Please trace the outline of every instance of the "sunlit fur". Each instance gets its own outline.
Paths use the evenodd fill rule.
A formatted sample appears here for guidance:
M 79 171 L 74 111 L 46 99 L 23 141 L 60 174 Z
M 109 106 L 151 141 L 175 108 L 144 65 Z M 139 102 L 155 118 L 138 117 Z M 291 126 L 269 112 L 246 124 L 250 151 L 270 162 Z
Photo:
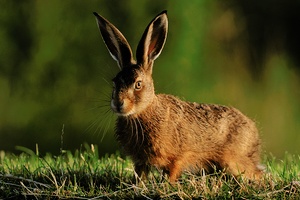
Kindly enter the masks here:
M 153 63 L 160 53 L 164 45 L 167 32 L 167 17 L 166 12 L 162 12 L 152 20 L 147 27 L 137 48 L 137 62 L 133 61 L 131 50 L 124 36 L 110 23 L 102 17 L 95 13 L 102 36 L 110 52 L 119 63 L 131 63 L 127 65 L 120 65 L 121 70 L 113 80 L 114 86 L 111 103 L 112 110 L 118 115 L 116 126 L 116 136 L 126 154 L 132 157 L 137 175 L 146 177 L 152 165 L 168 174 L 171 182 L 175 182 L 184 170 L 197 171 L 204 169 L 208 171 L 212 168 L 217 167 L 237 176 L 241 174 L 250 179 L 259 179 L 262 173 L 260 166 L 260 141 L 257 129 L 254 122 L 235 108 L 211 104 L 200 104 L 183 101 L 171 95 L 161 94 L 155 94 L 152 76 Z M 137 81 L 141 81 L 141 87 L 136 87 Z

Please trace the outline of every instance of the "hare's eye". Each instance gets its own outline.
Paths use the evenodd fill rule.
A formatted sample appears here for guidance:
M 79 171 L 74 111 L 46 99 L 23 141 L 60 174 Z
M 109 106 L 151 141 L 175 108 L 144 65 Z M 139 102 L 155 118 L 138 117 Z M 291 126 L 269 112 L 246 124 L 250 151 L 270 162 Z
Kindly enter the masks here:
M 142 86 L 142 81 L 137 81 L 135 84 L 135 88 L 136 90 L 140 90 Z

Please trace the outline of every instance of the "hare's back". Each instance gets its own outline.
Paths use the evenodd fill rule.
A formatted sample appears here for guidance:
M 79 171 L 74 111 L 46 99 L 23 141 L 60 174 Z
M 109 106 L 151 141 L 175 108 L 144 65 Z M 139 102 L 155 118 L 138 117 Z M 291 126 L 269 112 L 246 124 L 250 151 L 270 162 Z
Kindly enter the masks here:
M 190 102 L 183 101 L 176 97 L 171 95 L 160 94 L 158 97 L 162 108 L 165 109 L 170 116 L 169 119 L 177 121 L 184 126 L 194 130 L 189 133 L 201 134 L 203 138 L 204 134 L 211 136 L 215 135 L 219 137 L 232 137 L 231 134 L 235 137 L 242 138 L 248 138 L 254 136 L 258 138 L 258 135 L 255 123 L 249 118 L 237 109 L 232 107 L 214 104 L 209 104 Z

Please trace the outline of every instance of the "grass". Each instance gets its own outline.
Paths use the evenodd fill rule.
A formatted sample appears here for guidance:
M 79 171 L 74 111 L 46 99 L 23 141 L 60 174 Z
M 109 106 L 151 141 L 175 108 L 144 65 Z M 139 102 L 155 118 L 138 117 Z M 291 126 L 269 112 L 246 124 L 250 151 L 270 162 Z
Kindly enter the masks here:
M 209 199 L 300 199 L 300 156 L 286 154 L 283 160 L 279 160 L 271 155 L 264 156 L 264 163 L 267 169 L 267 173 L 260 183 L 252 182 L 218 172 L 211 174 L 202 173 L 198 175 L 194 175 L 187 172 L 183 175 L 177 183 L 172 185 L 168 181 L 160 172 L 156 170 L 152 173 L 147 181 L 143 182 L 139 181 L 134 172 L 131 159 L 123 159 L 118 153 L 114 155 L 106 156 L 99 158 L 97 146 L 85 144 L 83 148 L 72 153 L 68 151 L 63 151 L 60 156 L 55 156 L 48 154 L 44 156 L 40 156 L 37 147 L 35 152 L 29 149 L 22 147 L 18 147 L 23 153 L 17 155 L 0 152 L 0 199 L 17 199 L 21 198 L 38 199 L 64 199 L 68 198 L 77 199 L 131 199 L 135 198 L 150 199 L 190 199 L 194 198 Z

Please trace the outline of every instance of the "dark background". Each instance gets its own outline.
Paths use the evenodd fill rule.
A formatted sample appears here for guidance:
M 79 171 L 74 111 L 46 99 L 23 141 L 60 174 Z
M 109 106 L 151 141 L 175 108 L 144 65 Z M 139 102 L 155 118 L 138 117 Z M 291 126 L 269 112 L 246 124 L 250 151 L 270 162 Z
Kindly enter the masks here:
M 40 153 L 50 152 L 57 155 L 61 148 L 68 150 L 79 149 L 84 142 L 99 145 L 100 154 L 112 153 L 119 149 L 113 136 L 113 126 L 115 117 L 109 109 L 109 103 L 111 86 L 110 81 L 118 71 L 117 65 L 110 56 L 101 38 L 92 12 L 96 11 L 117 26 L 126 37 L 134 50 L 145 28 L 152 18 L 164 9 L 168 9 L 169 25 L 169 35 L 163 52 L 154 65 L 154 79 L 157 92 L 173 94 L 190 101 L 223 104 L 236 107 L 256 121 L 262 137 L 264 151 L 280 157 L 287 151 L 299 154 L 300 146 L 300 92 L 299 88 L 300 44 L 299 18 L 300 2 L 295 0 L 260 1 L 232 0 L 227 1 L 213 0 L 193 0 L 189 1 L 173 0 L 130 0 L 126 1 L 108 0 L 77 1 L 71 0 L 63 1 L 57 0 L 45 1 L 24 0 L 20 1 L 2 0 L 0 6 L 0 150 L 16 152 L 15 146 L 22 146 L 32 149 L 38 144 Z

